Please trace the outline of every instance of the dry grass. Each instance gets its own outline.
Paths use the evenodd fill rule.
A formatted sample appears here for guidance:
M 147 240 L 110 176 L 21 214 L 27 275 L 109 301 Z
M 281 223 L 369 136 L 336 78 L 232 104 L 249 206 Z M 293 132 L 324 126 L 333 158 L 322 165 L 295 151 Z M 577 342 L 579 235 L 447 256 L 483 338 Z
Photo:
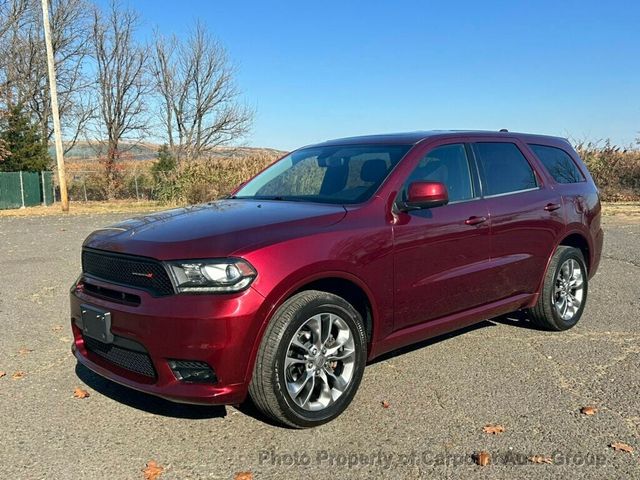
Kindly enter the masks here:
M 72 215 L 95 214 L 118 213 L 145 213 L 170 208 L 170 206 L 153 201 L 143 201 L 137 202 L 133 200 L 117 200 L 113 201 L 70 202 L 70 209 L 68 214 Z M 37 216 L 62 215 L 60 204 L 56 203 L 55 205 L 49 206 L 38 206 L 16 209 L 0 210 L 0 217 L 22 217 Z
M 635 218 L 640 220 L 640 202 L 604 202 L 602 205 L 602 214 L 608 217 Z

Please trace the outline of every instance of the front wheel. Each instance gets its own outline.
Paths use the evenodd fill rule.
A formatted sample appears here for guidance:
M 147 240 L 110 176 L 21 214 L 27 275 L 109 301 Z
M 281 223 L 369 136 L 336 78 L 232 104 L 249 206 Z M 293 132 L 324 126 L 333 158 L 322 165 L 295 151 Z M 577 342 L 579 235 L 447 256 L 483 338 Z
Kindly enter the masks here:
M 341 414 L 350 403 L 360 383 L 366 362 L 366 336 L 361 316 L 351 305 L 339 296 L 319 291 L 305 291 L 295 295 L 285 302 L 276 313 L 268 326 L 261 343 L 249 391 L 253 401 L 262 412 L 279 422 L 289 426 L 299 428 L 316 426 L 329 421 Z
M 588 290 L 588 279 L 586 265 L 582 252 L 578 249 L 566 246 L 559 246 L 553 256 L 547 270 L 540 295 L 536 304 L 530 311 L 533 322 L 540 328 L 559 331 L 568 329 L 576 325 L 582 315 L 586 302 Z

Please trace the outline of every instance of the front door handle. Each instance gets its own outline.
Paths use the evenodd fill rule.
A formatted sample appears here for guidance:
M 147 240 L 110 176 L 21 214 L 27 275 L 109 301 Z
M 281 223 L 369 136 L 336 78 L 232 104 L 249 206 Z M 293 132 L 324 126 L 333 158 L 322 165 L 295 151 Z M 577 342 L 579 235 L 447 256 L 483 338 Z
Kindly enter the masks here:
M 487 218 L 483 216 L 472 216 L 465 220 L 465 224 L 468 225 L 477 225 L 483 223 L 487 221 Z
M 548 203 L 544 208 L 545 211 L 551 212 L 557 210 L 561 208 L 561 205 L 557 203 Z

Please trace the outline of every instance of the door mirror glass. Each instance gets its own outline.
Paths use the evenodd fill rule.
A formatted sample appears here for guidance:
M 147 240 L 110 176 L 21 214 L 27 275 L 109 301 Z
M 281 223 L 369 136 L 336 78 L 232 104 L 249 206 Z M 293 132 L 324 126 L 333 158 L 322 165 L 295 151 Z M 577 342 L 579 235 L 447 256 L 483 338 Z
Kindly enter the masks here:
M 407 199 L 404 203 L 408 210 L 430 208 L 445 205 L 449 202 L 447 188 L 444 183 L 432 181 L 417 181 L 410 183 L 407 194 Z

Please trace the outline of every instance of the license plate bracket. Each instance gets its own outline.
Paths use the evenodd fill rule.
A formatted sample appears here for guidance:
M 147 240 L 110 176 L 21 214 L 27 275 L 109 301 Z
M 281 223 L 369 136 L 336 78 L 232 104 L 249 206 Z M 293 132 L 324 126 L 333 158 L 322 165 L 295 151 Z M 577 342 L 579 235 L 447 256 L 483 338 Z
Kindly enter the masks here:
M 114 338 L 111 329 L 111 313 L 107 311 L 86 305 L 81 305 L 82 325 L 83 334 L 94 339 L 98 340 L 103 343 L 112 343 Z

